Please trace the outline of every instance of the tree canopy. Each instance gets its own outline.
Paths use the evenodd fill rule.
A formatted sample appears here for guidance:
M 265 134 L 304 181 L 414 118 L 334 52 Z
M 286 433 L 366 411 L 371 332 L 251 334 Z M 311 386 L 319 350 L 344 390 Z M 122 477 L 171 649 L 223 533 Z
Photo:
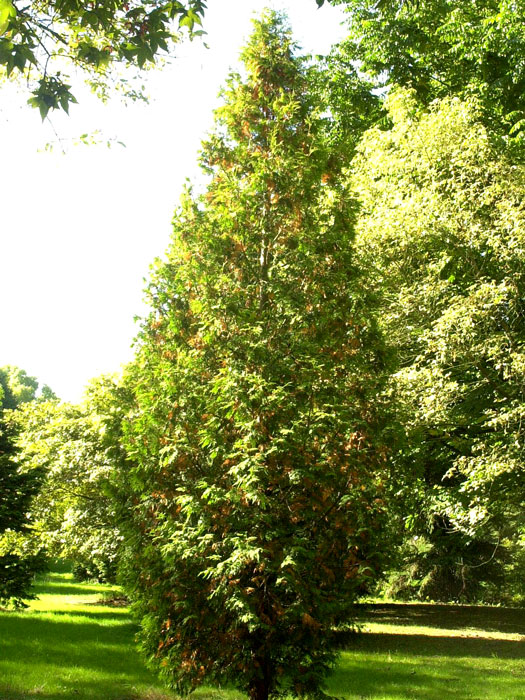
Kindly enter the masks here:
M 411 91 L 397 91 L 387 99 L 392 129 L 374 128 L 365 134 L 352 168 L 352 183 L 362 205 L 357 224 L 357 245 L 383 300 L 382 327 L 396 349 L 399 365 L 390 382 L 408 438 L 399 456 L 399 473 L 409 473 L 406 518 L 418 500 L 417 481 L 423 486 L 416 519 L 439 539 L 439 555 L 444 563 L 444 544 L 459 536 L 462 543 L 451 566 L 457 570 L 455 583 L 445 586 L 441 578 L 442 595 L 457 595 L 470 575 L 484 576 L 483 562 L 496 562 L 507 546 L 518 545 L 522 536 L 525 485 L 523 481 L 524 344 L 525 224 L 523 208 L 524 168 L 513 161 L 513 149 L 503 140 L 497 140 L 481 122 L 479 103 L 447 98 L 434 104 L 430 110 L 423 110 Z
M 331 0 L 332 4 L 344 5 L 348 8 L 349 36 L 345 46 L 350 58 L 359 62 L 361 68 L 375 76 L 379 85 L 398 85 L 414 89 L 420 100 L 427 104 L 436 98 L 453 95 L 477 95 L 483 108 L 483 117 L 496 129 L 504 129 L 517 133 L 525 128 L 525 27 L 523 21 L 525 6 L 523 0 L 403 0 Z
M 101 580 L 114 580 L 122 538 L 120 534 L 116 513 L 117 506 L 111 497 L 114 477 L 124 456 L 123 449 L 119 444 L 121 419 L 126 409 L 123 389 L 110 377 L 101 377 L 89 383 L 83 403 L 76 405 L 50 400 L 24 404 L 14 418 L 20 435 L 17 441 L 19 458 L 26 468 L 41 475 L 41 486 L 32 503 L 33 534 L 42 542 L 50 556 L 65 558 L 73 563 L 76 571 Z

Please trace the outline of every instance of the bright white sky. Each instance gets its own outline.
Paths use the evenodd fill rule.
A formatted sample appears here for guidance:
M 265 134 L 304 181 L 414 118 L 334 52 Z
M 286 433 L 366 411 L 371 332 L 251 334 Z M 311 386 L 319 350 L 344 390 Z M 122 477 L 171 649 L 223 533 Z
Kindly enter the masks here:
M 327 4 L 319 10 L 314 0 L 210 0 L 205 22 L 207 51 L 199 41 L 180 44 L 173 65 L 147 74 L 146 83 L 152 103 L 123 105 L 116 99 L 105 105 L 75 89 L 80 104 L 72 108 L 70 117 L 52 117 L 54 129 L 67 146 L 63 155 L 58 147 L 51 153 L 41 151 L 46 143 L 57 139 L 49 124 L 41 124 L 39 114 L 8 89 L 0 87 L 0 133 L 2 172 L 0 195 L 0 366 L 13 363 L 48 385 L 64 400 L 78 401 L 88 380 L 100 374 L 116 371 L 132 357 L 131 343 L 138 329 L 133 316 L 144 314 L 142 295 L 151 262 L 163 254 L 169 243 L 171 217 L 186 177 L 196 178 L 199 144 L 211 126 L 216 97 L 251 30 L 251 19 L 267 7 L 287 10 L 296 39 L 307 53 L 328 53 L 331 44 L 344 37 L 343 12 Z M 97 130 L 123 141 L 127 146 L 70 146 L 69 138 Z

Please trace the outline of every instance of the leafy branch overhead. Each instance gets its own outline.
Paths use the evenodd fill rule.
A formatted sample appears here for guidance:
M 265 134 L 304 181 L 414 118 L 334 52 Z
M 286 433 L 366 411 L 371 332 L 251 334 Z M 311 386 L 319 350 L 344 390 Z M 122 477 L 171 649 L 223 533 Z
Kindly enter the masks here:
M 0 0 L 0 69 L 7 78 L 25 78 L 32 94 L 28 101 L 33 107 L 38 108 L 43 119 L 53 109 L 62 109 L 67 112 L 76 99 L 71 90 L 70 70 L 82 70 L 93 88 L 103 97 L 109 85 L 117 81 L 117 69 L 126 66 L 144 67 L 155 62 L 162 53 L 167 53 L 185 30 L 191 37 L 203 33 L 199 28 L 206 6 L 204 0 L 171 1 L 147 0 L 132 0 L 122 3 L 111 0 L 101 0 L 84 3 L 74 0 L 56 0 L 40 2 L 26 2 L 14 0 Z
M 419 99 L 425 103 L 449 95 L 477 96 L 481 101 L 484 119 L 492 128 L 518 134 L 525 129 L 525 5 L 524 0 L 479 0 L 475 2 L 450 0 L 331 0 L 332 4 L 345 6 L 348 13 L 349 36 L 345 43 L 349 58 L 358 62 L 362 69 L 376 78 L 378 85 L 398 85 L 415 89 Z

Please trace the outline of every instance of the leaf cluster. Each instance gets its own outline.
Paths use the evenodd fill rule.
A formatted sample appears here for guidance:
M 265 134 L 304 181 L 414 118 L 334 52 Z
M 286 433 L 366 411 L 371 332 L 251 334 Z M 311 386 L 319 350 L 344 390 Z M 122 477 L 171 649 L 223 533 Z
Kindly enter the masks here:
M 154 63 L 162 53 L 168 53 L 173 43 L 179 40 L 182 30 L 193 36 L 201 32 L 195 30 L 200 24 L 206 5 L 202 0 L 189 0 L 185 3 L 174 0 L 130 0 L 124 3 L 106 0 L 81 3 L 76 0 L 58 0 L 25 3 L 14 0 L 0 0 L 0 65 L 7 78 L 25 78 L 31 93 L 29 104 L 39 110 L 43 120 L 51 110 L 62 109 L 67 112 L 76 99 L 70 89 L 70 69 L 79 70 L 87 76 L 93 88 L 104 95 L 109 83 L 116 79 L 116 71 L 123 66 L 135 66 L 141 68 Z
M 83 404 L 75 405 L 50 401 L 26 404 L 16 417 L 20 436 L 17 442 L 21 460 L 28 473 L 38 472 L 43 475 L 41 487 L 33 501 L 31 509 L 34 535 L 44 544 L 51 555 L 68 559 L 97 578 L 106 580 L 115 579 L 117 559 L 122 543 L 112 485 L 124 456 L 119 444 L 120 425 L 125 408 L 124 392 L 111 377 L 102 377 L 89 384 Z
M 350 60 L 358 61 L 362 69 L 375 77 L 378 85 L 396 85 L 413 89 L 424 104 L 429 104 L 434 99 L 452 95 L 477 96 L 483 108 L 483 119 L 492 129 L 517 134 L 523 131 L 525 115 L 525 32 L 523 21 L 525 6 L 522 0 L 483 0 L 474 2 L 449 0 L 380 0 L 333 0 L 333 4 L 341 4 L 347 6 L 350 34 L 344 45 Z
M 10 603 L 17 607 L 23 607 L 23 600 L 32 597 L 29 590 L 34 574 L 45 568 L 45 558 L 40 546 L 34 546 L 27 538 L 32 526 L 31 507 L 35 497 L 41 487 L 43 473 L 38 469 L 26 471 L 20 463 L 20 452 L 17 444 L 20 431 L 16 423 L 16 418 L 21 406 L 34 403 L 38 382 L 24 371 L 12 366 L 0 368 L 0 604 Z M 45 393 L 49 394 L 50 390 L 45 386 Z

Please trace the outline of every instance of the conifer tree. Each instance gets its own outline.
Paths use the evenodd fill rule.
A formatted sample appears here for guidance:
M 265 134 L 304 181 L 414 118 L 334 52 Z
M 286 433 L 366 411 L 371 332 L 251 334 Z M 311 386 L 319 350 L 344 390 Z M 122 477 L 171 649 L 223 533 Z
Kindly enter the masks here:
M 352 604 L 380 565 L 378 552 L 383 512 L 381 484 L 385 455 L 378 438 L 375 398 L 385 357 L 352 253 L 352 203 L 337 182 L 331 151 L 325 146 L 323 109 L 308 93 L 309 66 L 297 56 L 283 17 L 270 12 L 259 21 L 242 56 L 246 74 L 230 76 L 216 120 L 216 129 L 202 149 L 202 165 L 210 181 L 200 197 L 188 189 L 174 221 L 173 241 L 164 261 L 157 261 L 149 288 L 151 313 L 143 327 L 130 380 L 134 385 L 136 407 L 128 426 L 127 449 L 136 466 L 124 478 L 129 513 L 125 578 L 142 626 L 142 647 L 180 692 L 189 691 L 204 681 L 234 684 L 255 700 L 283 694 L 320 696 L 324 676 L 335 659 L 336 624 L 351 623 Z

